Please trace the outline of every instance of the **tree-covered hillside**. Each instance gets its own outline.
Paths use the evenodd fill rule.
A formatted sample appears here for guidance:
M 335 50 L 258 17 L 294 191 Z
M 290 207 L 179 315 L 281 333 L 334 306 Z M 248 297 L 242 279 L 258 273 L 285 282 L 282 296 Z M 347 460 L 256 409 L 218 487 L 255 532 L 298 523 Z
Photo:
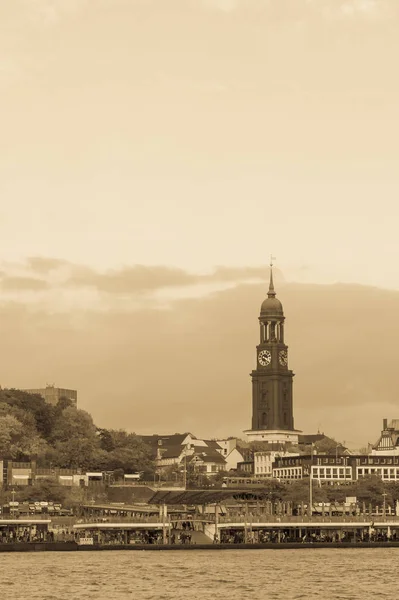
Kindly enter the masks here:
M 78 409 L 66 398 L 61 398 L 56 406 L 48 405 L 40 395 L 33 395 L 17 389 L 0 389 L 0 459 L 9 459 L 20 461 L 36 459 L 38 466 L 107 471 L 122 470 L 126 472 L 144 471 L 149 473 L 153 471 L 150 449 L 137 435 L 122 430 L 97 429 L 91 416 L 88 412 Z

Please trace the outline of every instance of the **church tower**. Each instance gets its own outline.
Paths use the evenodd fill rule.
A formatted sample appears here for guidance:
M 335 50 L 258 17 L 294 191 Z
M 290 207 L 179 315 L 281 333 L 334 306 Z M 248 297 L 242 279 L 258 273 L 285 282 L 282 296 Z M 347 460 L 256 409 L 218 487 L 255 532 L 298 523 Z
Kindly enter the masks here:
M 251 372 L 252 386 L 252 429 L 245 432 L 250 441 L 263 441 L 273 443 L 297 443 L 299 431 L 294 430 L 293 407 L 293 381 L 294 373 L 288 368 L 288 349 L 284 337 L 284 323 L 285 319 L 281 302 L 276 297 L 273 279 L 273 265 L 270 264 L 270 279 L 267 297 L 262 304 L 259 318 L 260 330 L 260 336 L 259 343 L 256 347 L 256 368 Z

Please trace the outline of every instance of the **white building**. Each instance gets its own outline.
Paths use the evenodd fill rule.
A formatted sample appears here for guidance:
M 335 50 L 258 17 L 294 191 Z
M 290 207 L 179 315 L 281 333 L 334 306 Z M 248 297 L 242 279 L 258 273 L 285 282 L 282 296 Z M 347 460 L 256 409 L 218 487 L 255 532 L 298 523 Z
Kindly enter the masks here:
M 236 470 L 239 463 L 244 461 L 244 456 L 240 451 L 237 446 L 237 438 L 227 438 L 229 439 L 216 440 L 216 442 L 220 448 L 219 452 L 221 453 L 224 458 L 226 462 L 224 467 L 226 471 Z
M 254 476 L 261 478 L 269 478 L 273 476 L 273 470 L 272 466 L 277 457 L 278 458 L 292 456 L 298 456 L 298 453 L 294 453 L 285 451 L 259 451 L 254 453 Z

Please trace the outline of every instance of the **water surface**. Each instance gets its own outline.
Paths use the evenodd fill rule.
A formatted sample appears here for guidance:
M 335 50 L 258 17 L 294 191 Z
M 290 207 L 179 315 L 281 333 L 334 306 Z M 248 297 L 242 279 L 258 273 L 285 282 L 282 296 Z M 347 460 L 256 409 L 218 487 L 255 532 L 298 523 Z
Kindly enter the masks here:
M 396 595 L 398 574 L 399 548 L 353 549 L 315 549 L 292 550 L 241 550 L 155 551 L 126 551 L 23 553 L 1 554 L 1 597 L 10 600 L 81 600 L 128 600 L 188 600 L 297 599 L 358 600 L 392 598 Z

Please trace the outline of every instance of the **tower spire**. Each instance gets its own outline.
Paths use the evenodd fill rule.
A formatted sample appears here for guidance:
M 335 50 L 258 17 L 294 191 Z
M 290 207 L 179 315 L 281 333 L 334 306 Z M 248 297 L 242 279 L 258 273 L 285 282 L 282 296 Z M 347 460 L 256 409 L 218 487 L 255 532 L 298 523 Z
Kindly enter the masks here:
M 268 294 L 268 298 L 273 298 L 277 295 L 276 294 L 274 287 L 273 274 L 273 261 L 276 258 L 271 255 L 270 258 L 270 277 Z

